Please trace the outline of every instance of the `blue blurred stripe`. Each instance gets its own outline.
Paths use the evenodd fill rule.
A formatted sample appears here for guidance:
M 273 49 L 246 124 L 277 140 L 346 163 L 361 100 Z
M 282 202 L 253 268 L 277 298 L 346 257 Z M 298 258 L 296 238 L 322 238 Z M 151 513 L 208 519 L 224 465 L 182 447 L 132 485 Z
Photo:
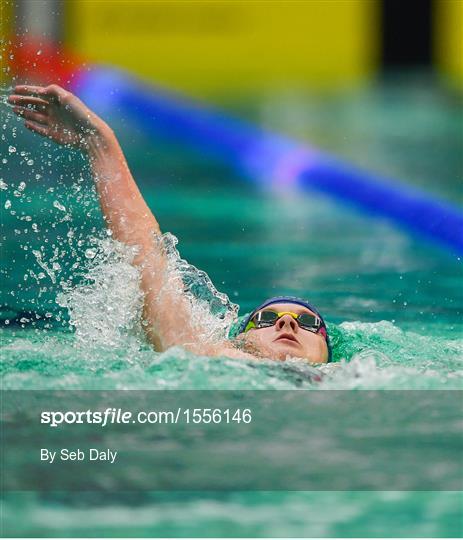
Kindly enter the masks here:
M 118 71 L 104 68 L 95 68 L 91 71 L 82 73 L 77 78 L 74 90 L 92 108 L 104 117 L 105 112 L 117 110 L 134 120 L 145 133 L 171 137 L 193 146 L 202 152 L 219 157 L 239 171 L 245 177 L 268 187 L 291 185 L 296 188 L 319 191 L 341 202 L 350 204 L 375 216 L 383 216 L 413 233 L 417 233 L 445 247 L 453 254 L 463 254 L 463 214 L 461 209 L 410 186 L 360 170 L 316 149 L 287 137 L 261 129 L 251 124 L 194 102 L 141 83 Z

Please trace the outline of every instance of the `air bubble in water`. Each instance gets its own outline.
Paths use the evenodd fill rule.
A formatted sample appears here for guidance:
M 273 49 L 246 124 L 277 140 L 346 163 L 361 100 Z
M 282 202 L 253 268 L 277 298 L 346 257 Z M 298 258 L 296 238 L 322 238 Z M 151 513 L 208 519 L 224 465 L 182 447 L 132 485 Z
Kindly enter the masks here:
M 7 209 L 11 208 L 11 200 L 7 200 L 5 203 L 4 208 Z
M 18 190 L 20 191 L 24 191 L 25 187 L 26 187 L 26 183 L 22 181 L 18 186 Z
M 16 147 L 15 147 L 11 145 L 10 145 L 8 149 L 9 153 L 12 154 L 10 153 L 15 153 L 16 151 Z

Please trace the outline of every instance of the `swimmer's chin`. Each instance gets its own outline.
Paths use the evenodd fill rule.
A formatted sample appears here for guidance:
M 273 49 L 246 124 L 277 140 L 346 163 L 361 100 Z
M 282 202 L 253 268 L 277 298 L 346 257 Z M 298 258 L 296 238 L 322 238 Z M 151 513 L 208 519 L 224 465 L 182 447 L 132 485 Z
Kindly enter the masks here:
M 306 355 L 299 343 L 287 340 L 278 340 L 273 342 L 266 347 L 267 353 L 274 360 L 281 361 L 285 361 L 289 359 L 297 359 L 312 363 L 312 361 Z
M 278 361 L 285 362 L 283 361 L 294 360 L 302 361 L 312 365 L 323 364 L 327 361 L 322 359 L 321 359 L 319 354 L 315 351 L 307 351 L 302 349 L 302 347 L 277 341 L 271 344 L 273 345 L 266 348 L 267 358 Z
M 240 336 L 234 340 L 234 345 L 241 350 L 247 353 L 257 357 L 263 360 L 269 360 L 283 362 L 290 360 L 296 360 L 305 362 L 311 364 L 324 364 L 323 360 L 308 357 L 302 354 L 298 355 L 298 354 L 293 345 L 287 346 L 281 343 L 274 346 L 259 344 L 259 345 Z

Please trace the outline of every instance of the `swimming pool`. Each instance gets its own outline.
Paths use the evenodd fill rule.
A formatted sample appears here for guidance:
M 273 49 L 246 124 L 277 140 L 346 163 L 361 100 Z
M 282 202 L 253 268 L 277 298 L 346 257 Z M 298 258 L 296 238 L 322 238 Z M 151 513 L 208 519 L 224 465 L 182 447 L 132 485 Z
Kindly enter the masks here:
M 461 262 L 440 248 L 414 238 L 385 221 L 366 216 L 315 194 L 261 193 L 222 164 L 169 141 L 145 139 L 128 120 L 115 114 L 108 120 L 120 137 L 135 177 L 164 230 L 178 236 L 180 255 L 209 275 L 215 285 L 246 312 L 262 299 L 280 293 L 306 296 L 326 315 L 333 338 L 336 362 L 344 361 L 317 389 L 461 389 L 462 313 Z M 2 149 L 3 167 L 2 214 L 5 239 L 2 300 L 4 311 L 2 379 L 4 389 L 225 389 L 313 389 L 311 382 L 267 363 L 250 370 L 244 362 L 198 358 L 175 350 L 158 355 L 145 346 L 134 328 L 138 309 L 136 276 L 106 235 L 83 160 L 76 153 L 59 150 L 24 132 L 2 106 Z M 460 536 L 460 493 L 440 492 L 385 492 L 351 492 L 146 493 L 141 495 L 116 494 L 112 497 L 13 493 L 6 496 L 5 527 L 11 535 L 318 536 Z M 413 83 L 384 85 L 347 95 L 322 99 L 306 95 L 260 96 L 226 104 L 231 111 L 264 125 L 307 140 L 381 173 L 403 178 L 441 197 L 461 203 L 461 104 L 431 85 Z M 82 281 L 88 285 L 82 294 L 62 293 Z M 70 332 L 66 305 L 70 307 L 75 333 Z

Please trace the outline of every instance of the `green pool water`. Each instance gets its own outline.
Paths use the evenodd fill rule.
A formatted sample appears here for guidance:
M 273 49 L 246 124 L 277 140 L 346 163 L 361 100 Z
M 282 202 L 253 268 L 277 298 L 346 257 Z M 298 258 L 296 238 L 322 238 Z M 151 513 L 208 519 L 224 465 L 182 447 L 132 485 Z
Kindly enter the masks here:
M 378 217 L 365 215 L 314 193 L 284 195 L 259 191 L 224 165 L 171 141 L 144 138 L 135 126 L 115 112 L 107 118 L 120 138 L 134 175 L 163 229 L 178 237 L 180 256 L 207 273 L 214 284 L 245 312 L 269 295 L 284 294 L 308 297 L 326 316 L 333 342 L 335 366 L 325 367 L 326 378 L 316 386 L 297 371 L 286 370 L 270 361 L 251 366 L 238 360 L 200 358 L 176 349 L 158 355 L 145 344 L 137 324 L 138 298 L 136 274 L 106 234 L 84 160 L 77 153 L 60 149 L 25 132 L 1 103 L 2 202 L 2 385 L 4 389 L 238 389 L 363 390 L 368 389 L 461 390 L 463 346 L 461 312 L 463 305 L 461 261 L 441 248 L 414 237 Z M 4 494 L 3 531 L 13 536 L 461 536 L 461 496 L 459 492 L 320 492 L 147 493 L 110 495 L 19 492 Z M 323 99 L 308 95 L 260 96 L 225 104 L 231 112 L 271 128 L 307 140 L 366 168 L 401 179 L 461 205 L 462 138 L 460 100 L 421 80 L 379 85 L 357 92 Z M 398 425 L 396 445 L 402 444 Z

